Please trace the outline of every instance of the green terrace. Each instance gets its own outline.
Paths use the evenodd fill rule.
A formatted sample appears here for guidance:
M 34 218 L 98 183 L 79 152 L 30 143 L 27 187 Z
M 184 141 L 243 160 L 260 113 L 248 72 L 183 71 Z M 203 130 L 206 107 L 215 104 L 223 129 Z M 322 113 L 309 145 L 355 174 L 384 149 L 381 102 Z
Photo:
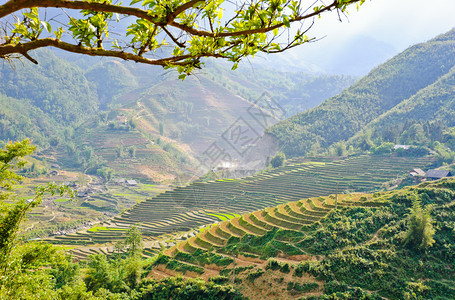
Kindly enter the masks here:
M 343 195 L 331 195 L 327 197 L 321 197 L 305 199 L 299 201 L 286 203 L 245 214 L 217 224 L 213 224 L 201 231 L 197 235 L 190 237 L 186 240 L 179 243 L 165 252 L 170 256 L 178 259 L 180 253 L 193 255 L 197 250 L 204 251 L 223 250 L 229 242 L 230 239 L 241 239 L 247 235 L 258 236 L 263 236 L 275 229 L 280 229 L 300 232 L 304 232 L 310 230 L 310 226 L 319 221 L 330 213 L 335 207 L 339 208 L 356 206 L 365 207 L 374 207 L 384 205 L 380 200 L 372 200 L 361 194 L 347 194 Z M 296 247 L 290 244 L 285 247 Z

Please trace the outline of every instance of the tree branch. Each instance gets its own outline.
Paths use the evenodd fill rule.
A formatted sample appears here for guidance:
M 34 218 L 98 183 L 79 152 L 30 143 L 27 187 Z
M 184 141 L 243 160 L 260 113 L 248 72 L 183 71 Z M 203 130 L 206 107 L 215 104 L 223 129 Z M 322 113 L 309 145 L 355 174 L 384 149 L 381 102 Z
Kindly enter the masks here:
M 89 2 L 77 0 L 41 0 L 38 5 L 35 0 L 11 0 L 0 7 L 0 19 L 10 14 L 21 9 L 35 7 L 62 7 L 70 9 L 83 9 L 104 12 L 109 12 L 135 16 L 161 26 L 168 25 L 178 28 L 188 33 L 195 35 L 209 37 L 229 37 L 260 33 L 266 33 L 272 31 L 285 25 L 282 22 L 272 26 L 265 27 L 231 32 L 225 32 L 215 33 L 203 30 L 199 30 L 187 25 L 181 24 L 174 21 L 175 17 L 179 14 L 192 7 L 198 0 L 192 0 L 176 8 L 174 12 L 167 16 L 164 22 L 157 21 L 164 19 L 156 16 L 149 15 L 147 11 L 138 8 L 112 5 L 112 4 Z M 334 2 L 315 12 L 294 18 L 289 20 L 290 23 L 301 21 L 321 14 L 326 11 L 330 11 L 339 6 L 339 1 L 335 0 Z M 361 1 L 362 0 L 350 0 L 349 4 Z
M 340 10 L 351 4 L 365 0 L 330 0 L 331 4 L 319 7 L 315 6 L 313 11 L 307 13 L 308 9 L 302 12 L 298 9 L 292 8 L 293 14 L 292 18 L 281 11 L 275 15 L 274 4 L 264 0 L 259 9 L 254 2 L 245 1 L 235 15 L 226 25 L 213 28 L 212 21 L 209 16 L 210 29 L 204 28 L 204 4 L 209 2 L 205 0 L 191 0 L 177 1 L 177 7 L 151 7 L 150 10 L 127 6 L 116 5 L 105 2 L 93 2 L 89 0 L 10 0 L 0 6 L 0 19 L 11 15 L 15 12 L 29 8 L 36 13 L 35 27 L 26 26 L 31 19 L 25 13 L 23 22 L 10 27 L 12 35 L 0 42 L 0 58 L 13 58 L 12 54 L 21 54 L 33 63 L 38 63 L 27 53 L 32 50 L 44 47 L 55 47 L 66 51 L 94 56 L 114 57 L 152 65 L 169 66 L 187 66 L 179 69 L 179 73 L 198 66 L 199 59 L 203 57 L 223 57 L 236 62 L 242 57 L 252 54 L 256 51 L 281 52 L 303 43 L 301 33 L 291 41 L 288 37 L 288 46 L 281 49 L 279 45 L 272 50 L 268 49 L 275 37 L 266 36 L 265 41 L 257 42 L 245 45 L 242 38 L 271 32 L 276 29 L 283 28 L 291 23 L 312 19 L 334 9 Z M 69 28 L 73 38 L 79 41 L 79 45 L 61 41 L 62 27 L 55 34 L 55 38 L 46 38 L 38 39 L 38 34 L 30 37 L 29 30 L 33 33 L 42 31 L 42 27 L 39 22 L 38 11 L 36 7 L 41 8 L 49 7 L 112 13 L 139 18 L 137 28 L 133 26 L 129 27 L 126 35 L 135 34 L 131 43 L 121 47 L 115 42 L 116 47 L 106 50 L 102 48 L 100 31 L 97 25 L 97 46 L 90 46 L 92 42 L 91 37 L 86 37 L 84 32 L 95 25 L 88 23 L 83 28 L 84 35 L 73 28 Z M 157 59 L 146 58 L 142 55 L 152 49 L 147 50 L 159 27 L 177 47 L 181 47 L 180 52 L 185 54 Z M 147 38 L 139 25 L 149 28 L 151 23 L 155 29 Z M 196 15 L 180 21 L 178 17 L 188 11 L 192 12 L 196 9 Z M 142 45 L 137 52 L 126 52 L 130 46 L 134 48 L 139 41 Z M 271 9 L 273 14 L 266 19 L 260 14 Z M 251 8 L 254 10 L 248 18 L 240 17 Z M 290 0 L 281 3 L 283 10 L 290 5 Z M 240 25 L 229 24 L 238 17 Z M 5 29 L 5 37 L 8 37 L 8 29 Z M 18 36 L 12 41 L 12 37 L 18 32 Z M 316 5 L 316 1 L 308 7 L 311 8 Z M 89 20 L 80 20 L 80 22 L 93 22 Z M 5 25 L 10 21 L 6 20 Z
M 190 0 L 190 1 L 178 7 L 168 16 L 167 21 L 168 24 L 174 21 L 175 18 L 181 13 L 193 7 L 196 3 L 201 2 L 201 0 Z
M 33 63 L 36 64 L 37 64 L 39 63 L 26 52 L 24 53 L 22 53 L 22 55 Z
M 186 48 L 185 44 L 178 41 L 178 39 L 173 36 L 171 32 L 169 32 L 165 26 L 161 26 L 161 27 L 166 34 L 170 37 L 175 44 L 182 48 Z
M 32 62 L 37 63 L 34 59 L 30 57 L 27 53 L 32 50 L 45 47 L 55 47 L 70 52 L 95 56 L 114 57 L 147 64 L 165 66 L 170 64 L 173 65 L 187 65 L 193 63 L 190 61 L 182 61 L 184 60 L 193 59 L 195 60 L 202 56 L 209 57 L 207 56 L 219 57 L 218 55 L 202 54 L 198 56 L 184 55 L 161 59 L 150 59 L 130 53 L 121 51 L 107 50 L 100 48 L 91 48 L 72 44 L 51 38 L 42 38 L 44 39 L 39 39 L 25 43 L 20 43 L 16 45 L 0 45 L 0 57 L 4 58 L 8 55 L 16 53 L 20 54 L 31 60 Z
M 258 28 L 232 32 L 224 32 L 214 33 L 207 31 L 203 30 L 199 30 L 189 26 L 172 21 L 169 25 L 173 26 L 193 35 L 209 37 L 230 37 L 260 33 L 266 33 L 272 31 L 277 28 L 285 26 L 283 22 L 270 26 Z M 289 23 L 292 23 L 300 21 L 311 18 L 320 14 L 327 11 L 330 11 L 338 6 L 339 4 L 338 0 L 336 0 L 331 4 L 317 11 L 291 19 L 290 18 Z M 350 4 L 361 1 L 362 0 L 350 0 Z
M 12 13 L 22 9 L 36 7 L 40 7 L 47 8 L 45 7 L 63 8 L 83 10 L 92 10 L 102 12 L 110 12 L 134 16 L 148 20 L 152 22 L 156 23 L 155 17 L 148 15 L 147 11 L 138 8 L 121 6 L 104 3 L 91 2 L 76 0 L 41 0 L 37 2 L 36 0 L 10 0 L 10 1 L 1 6 L 0 7 L 0 19 Z

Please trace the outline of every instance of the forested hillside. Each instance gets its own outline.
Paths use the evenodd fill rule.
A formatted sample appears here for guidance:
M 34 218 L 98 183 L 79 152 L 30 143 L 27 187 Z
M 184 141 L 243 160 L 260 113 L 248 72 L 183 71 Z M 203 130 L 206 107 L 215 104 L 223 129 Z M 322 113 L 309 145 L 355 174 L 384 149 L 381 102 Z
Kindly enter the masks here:
M 454 121 L 452 99 L 453 91 L 453 67 L 455 63 L 455 29 L 425 43 L 419 44 L 411 47 L 375 69 L 342 93 L 327 100 L 314 109 L 294 116 L 271 127 L 268 132 L 278 138 L 283 149 L 290 156 L 304 155 L 310 151 L 325 149 L 335 143 L 347 140 L 363 129 L 372 122 L 380 122 L 389 126 L 397 126 L 404 123 L 406 119 L 442 121 L 453 120 L 445 125 L 450 126 Z
M 439 126 L 433 126 L 430 133 L 435 136 L 442 135 L 442 128 L 455 126 L 455 67 L 452 67 L 447 74 L 443 75 L 434 83 L 422 89 L 411 97 L 403 101 L 392 109 L 383 114 L 369 124 L 362 132 L 371 131 L 373 139 L 380 138 L 389 142 L 399 142 L 405 144 L 420 143 L 425 142 L 425 124 L 439 122 Z M 356 142 L 361 134 L 357 134 L 351 142 Z M 407 134 L 403 135 L 406 130 Z
M 32 136 L 33 143 L 43 146 L 47 146 L 51 137 L 65 137 L 64 128 L 72 128 L 85 120 L 98 111 L 99 103 L 95 85 L 86 78 L 82 70 L 74 65 L 56 57 L 50 50 L 35 52 L 41 63 L 37 66 L 25 61 L 20 63 L 16 62 L 13 66 L 5 65 L 0 69 L 0 95 L 1 101 L 0 112 L 0 140 L 17 140 Z

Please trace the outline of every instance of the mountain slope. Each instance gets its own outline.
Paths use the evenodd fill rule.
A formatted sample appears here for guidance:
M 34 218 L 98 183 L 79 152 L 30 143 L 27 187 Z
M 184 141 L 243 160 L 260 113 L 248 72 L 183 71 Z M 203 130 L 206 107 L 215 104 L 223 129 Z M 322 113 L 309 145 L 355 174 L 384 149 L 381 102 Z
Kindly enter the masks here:
M 21 62 L 15 62 L 14 69 L 6 65 L 0 69 L 0 93 L 19 100 L 24 99 L 30 100 L 32 104 L 40 109 L 54 119 L 65 124 L 69 124 L 83 120 L 88 116 L 94 113 L 98 110 L 98 102 L 95 85 L 88 80 L 81 69 L 74 65 L 56 57 L 50 50 L 40 50 L 33 53 L 40 61 L 39 65 L 35 65 L 27 61 Z
M 312 149 L 320 147 L 327 147 L 337 142 L 349 139 L 368 124 L 400 103 L 416 94 L 421 90 L 435 83 L 441 77 L 450 73 L 452 68 L 455 64 L 455 29 L 428 42 L 413 46 L 372 71 L 349 88 L 344 91 L 339 95 L 330 98 L 314 109 L 294 116 L 269 128 L 268 132 L 277 137 L 286 154 L 293 156 L 304 155 Z M 435 106 L 442 105 L 434 103 Z
M 253 127 L 259 137 L 264 130 L 248 112 L 253 103 L 265 92 L 271 90 L 271 95 L 290 113 L 316 105 L 325 97 L 334 95 L 353 81 L 352 77 L 340 76 L 321 76 L 298 73 L 274 73 L 265 69 L 257 69 L 252 72 L 245 70 L 233 71 L 226 67 L 212 62 L 201 73 L 181 82 L 174 73 L 166 74 L 161 71 L 157 72 L 151 67 L 107 59 L 99 61 L 89 57 L 80 57 L 76 60 L 48 50 L 34 52 L 41 62 L 37 67 L 28 62 L 16 63 L 15 70 L 6 65 L 0 71 L 0 140 L 14 140 L 31 137 L 33 143 L 38 144 L 49 158 L 56 158 L 61 165 L 84 171 L 105 165 L 126 175 L 141 178 L 144 173 L 122 172 L 121 157 L 114 162 L 115 154 L 119 147 L 138 147 L 140 155 L 156 151 L 156 155 L 145 158 L 145 165 L 162 165 L 151 171 L 160 173 L 154 180 L 164 174 L 159 169 L 167 170 L 163 160 L 181 160 L 170 172 L 186 169 L 185 155 L 168 155 L 160 149 L 147 150 L 146 148 L 175 147 L 192 156 L 202 155 L 213 142 L 224 143 L 223 148 L 228 149 L 230 156 L 236 156 L 237 152 L 224 142 L 222 136 L 239 117 Z M 117 116 L 136 122 L 135 130 L 106 131 L 109 123 L 118 123 Z M 84 163 L 82 153 L 93 148 L 93 163 Z M 271 155 L 276 148 L 274 144 L 264 156 Z M 128 144 L 127 140 L 133 140 L 138 143 Z M 120 135 L 115 143 L 115 134 Z M 279 120 L 275 119 L 268 126 Z M 278 84 L 284 88 L 278 89 Z
M 363 131 L 372 130 L 380 132 L 392 126 L 403 126 L 406 121 L 429 121 L 438 120 L 449 127 L 455 126 L 455 67 L 452 67 L 447 74 L 441 77 L 434 83 L 422 89 L 411 97 L 403 101 L 393 108 L 372 121 Z

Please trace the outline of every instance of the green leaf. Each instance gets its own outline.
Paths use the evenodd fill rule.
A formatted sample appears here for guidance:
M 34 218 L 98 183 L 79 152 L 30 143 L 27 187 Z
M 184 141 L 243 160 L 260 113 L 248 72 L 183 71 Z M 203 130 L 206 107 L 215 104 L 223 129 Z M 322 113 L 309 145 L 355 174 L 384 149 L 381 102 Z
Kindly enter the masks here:
M 135 4 L 141 1 L 142 0 L 132 0 L 130 4 L 131 5 Z
M 59 40 L 61 37 L 64 31 L 63 28 L 60 27 L 57 31 L 54 31 L 54 33 L 57 39 Z
M 274 28 L 276 29 L 273 29 L 273 33 L 275 37 L 278 33 L 278 28 Z
M 119 45 L 117 40 L 114 40 L 113 45 L 114 48 L 121 49 L 121 47 Z
M 28 13 L 23 13 L 23 15 L 33 20 L 38 20 L 38 16 L 34 15 L 36 14 Z
M 196 2 L 193 6 L 193 8 L 196 8 L 205 3 L 205 1 L 200 1 Z
M 290 28 L 290 22 L 288 16 L 283 16 L 283 23 L 286 27 Z
M 46 29 L 50 34 L 52 30 L 52 28 L 49 22 L 45 21 L 41 21 L 41 23 Z

